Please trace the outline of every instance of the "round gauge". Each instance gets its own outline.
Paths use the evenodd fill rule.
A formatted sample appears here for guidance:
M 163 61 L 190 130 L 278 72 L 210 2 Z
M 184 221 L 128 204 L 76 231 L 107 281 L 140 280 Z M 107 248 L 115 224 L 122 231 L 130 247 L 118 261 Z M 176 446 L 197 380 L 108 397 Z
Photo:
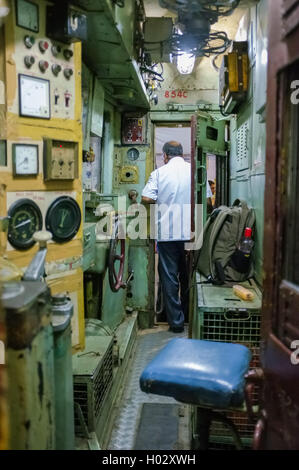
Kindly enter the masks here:
M 61 196 L 52 203 L 49 208 L 46 215 L 46 229 L 52 233 L 54 241 L 62 243 L 71 240 L 75 236 L 79 229 L 81 222 L 81 212 L 78 203 L 72 198 L 68 196 Z
M 29 175 L 38 175 L 38 145 L 18 144 L 13 144 L 13 170 L 14 176 L 20 175 L 24 176 Z
M 33 234 L 42 229 L 42 214 L 36 203 L 29 199 L 24 198 L 17 201 L 11 205 L 8 211 L 9 220 L 8 239 L 11 245 L 19 249 L 28 249 L 34 245 Z
M 130 161 L 134 161 L 138 159 L 139 157 L 139 153 L 138 149 L 134 148 L 129 148 L 131 149 L 128 149 L 127 153 L 127 157 Z

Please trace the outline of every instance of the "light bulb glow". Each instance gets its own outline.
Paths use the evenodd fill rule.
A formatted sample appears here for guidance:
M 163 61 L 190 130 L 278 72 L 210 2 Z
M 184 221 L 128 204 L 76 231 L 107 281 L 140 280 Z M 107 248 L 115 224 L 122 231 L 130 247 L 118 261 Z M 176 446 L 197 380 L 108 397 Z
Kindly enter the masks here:
M 268 61 L 268 52 L 266 48 L 265 47 L 262 51 L 261 56 L 261 64 L 263 65 L 267 65 Z
M 187 53 L 183 52 L 182 54 L 178 55 L 177 60 L 177 68 L 180 74 L 191 74 L 193 70 L 195 62 L 195 56 L 192 54 Z

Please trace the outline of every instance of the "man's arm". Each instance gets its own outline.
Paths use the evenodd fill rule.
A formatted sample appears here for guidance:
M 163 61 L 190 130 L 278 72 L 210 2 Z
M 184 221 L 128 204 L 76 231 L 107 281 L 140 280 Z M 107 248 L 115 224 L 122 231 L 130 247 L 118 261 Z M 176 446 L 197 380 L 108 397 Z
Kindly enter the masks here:
M 149 179 L 145 187 L 142 192 L 142 203 L 147 204 L 155 204 L 157 199 L 158 193 L 157 171 L 156 170 L 151 173 L 151 174 Z
M 148 197 L 144 196 L 142 196 L 142 201 L 140 201 L 144 204 L 155 204 L 156 202 L 156 201 Z

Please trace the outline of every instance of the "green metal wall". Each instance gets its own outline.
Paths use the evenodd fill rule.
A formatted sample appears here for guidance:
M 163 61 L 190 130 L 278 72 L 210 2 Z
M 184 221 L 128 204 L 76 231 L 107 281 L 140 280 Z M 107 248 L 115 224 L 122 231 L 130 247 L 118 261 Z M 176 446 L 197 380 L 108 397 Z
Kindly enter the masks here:
M 231 204 L 236 198 L 244 198 L 255 210 L 257 220 L 256 224 L 255 253 L 255 273 L 257 281 L 261 284 L 263 276 L 262 268 L 263 256 L 264 205 L 265 185 L 265 162 L 266 140 L 265 108 L 266 100 L 267 60 L 267 6 L 268 0 L 262 0 L 259 4 L 248 10 L 240 36 L 243 41 L 246 36 L 249 46 L 250 70 L 250 87 L 248 98 L 231 124 L 230 186 L 230 200 Z

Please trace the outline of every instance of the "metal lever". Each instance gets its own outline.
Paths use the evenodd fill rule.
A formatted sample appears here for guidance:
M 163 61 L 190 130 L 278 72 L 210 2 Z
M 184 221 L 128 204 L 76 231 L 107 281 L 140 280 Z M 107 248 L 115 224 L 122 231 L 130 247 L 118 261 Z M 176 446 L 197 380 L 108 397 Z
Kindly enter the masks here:
M 25 272 L 23 279 L 25 281 L 38 281 L 45 277 L 45 260 L 47 252 L 47 242 L 52 239 L 52 234 L 47 231 L 39 231 L 34 233 L 33 239 L 39 243 L 39 250 L 36 254 L 28 267 Z

